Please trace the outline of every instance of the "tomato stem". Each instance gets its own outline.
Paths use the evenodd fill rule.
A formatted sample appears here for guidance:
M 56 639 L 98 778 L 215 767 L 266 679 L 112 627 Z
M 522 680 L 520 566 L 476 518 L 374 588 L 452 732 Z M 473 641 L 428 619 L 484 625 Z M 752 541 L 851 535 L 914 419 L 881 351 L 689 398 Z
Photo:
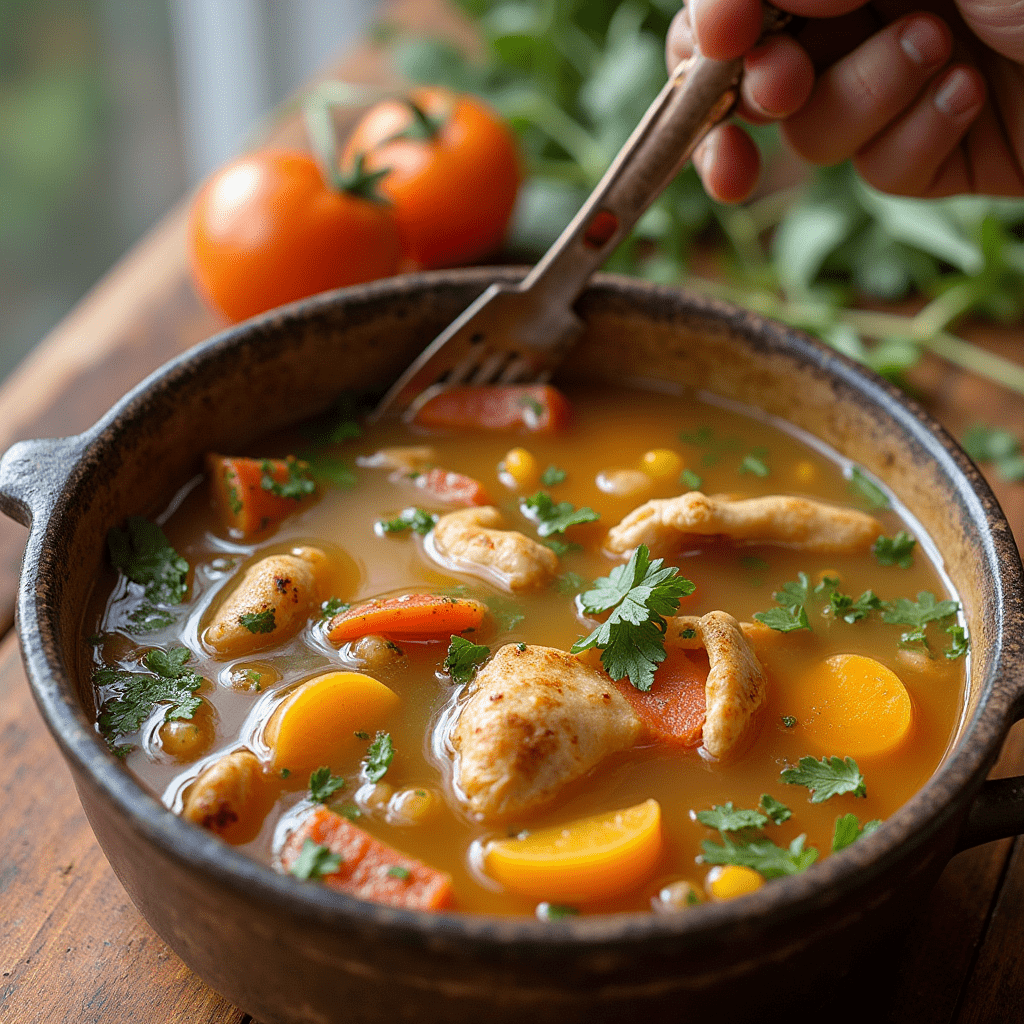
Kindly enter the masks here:
M 394 135 L 393 139 L 403 138 L 418 141 L 431 141 L 436 138 L 447 120 L 447 114 L 440 117 L 433 117 L 411 98 L 405 97 L 402 102 L 409 108 L 413 116 L 409 124 L 401 131 Z

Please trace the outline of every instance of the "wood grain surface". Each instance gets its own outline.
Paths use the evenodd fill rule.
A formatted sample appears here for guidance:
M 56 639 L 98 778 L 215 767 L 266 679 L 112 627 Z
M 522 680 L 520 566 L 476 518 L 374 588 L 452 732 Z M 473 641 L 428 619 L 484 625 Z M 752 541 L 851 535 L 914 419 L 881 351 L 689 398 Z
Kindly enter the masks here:
M 150 929 L 128 900 L 95 843 L 57 749 L 32 704 L 11 626 L 25 528 L 0 518 L 0 686 L 0 1023 L 121 1024 L 125 1021 L 247 1024 L 250 1019 L 200 982 Z M 803 1010 L 834 1022 L 884 1021 L 893 1024 L 963 1024 L 1024 1021 L 1024 843 L 1017 838 L 963 852 L 950 863 L 922 911 L 904 935 L 884 943 L 853 965 L 849 981 L 838 990 L 819 993 Z M 19 438 L 65 435 L 85 429 L 122 394 L 158 366 L 223 326 L 200 304 L 189 283 L 185 258 L 185 205 L 169 214 L 29 357 L 0 390 L 0 451 Z M 1001 425 L 1024 438 L 1024 406 L 1019 397 L 934 359 L 926 359 L 911 379 L 923 402 L 957 438 L 973 421 Z M 385 8 L 388 19 L 471 42 L 469 31 L 436 0 L 398 0 Z M 393 80 L 379 53 L 367 45 L 346 58 L 340 73 L 351 82 L 385 83 Z M 1022 329 L 973 328 L 972 339 L 1022 364 Z M 1024 539 L 1024 486 L 989 478 L 1020 541 Z M 995 774 L 1008 775 L 1024 771 L 1024 730 L 1013 730 Z M 792 1021 L 795 1008 L 781 992 L 778 1013 L 764 1018 Z M 275 128 L 274 138 L 297 137 L 291 122 Z

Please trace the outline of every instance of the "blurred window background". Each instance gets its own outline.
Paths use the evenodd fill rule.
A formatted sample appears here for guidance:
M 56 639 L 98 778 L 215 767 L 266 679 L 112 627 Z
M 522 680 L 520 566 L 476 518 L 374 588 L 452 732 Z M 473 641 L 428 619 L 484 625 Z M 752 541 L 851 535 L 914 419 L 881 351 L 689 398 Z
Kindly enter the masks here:
M 0 0 L 0 380 L 9 374 L 25 354 L 142 235 L 212 168 L 243 148 L 261 118 L 318 68 L 350 44 L 372 17 L 375 0 Z

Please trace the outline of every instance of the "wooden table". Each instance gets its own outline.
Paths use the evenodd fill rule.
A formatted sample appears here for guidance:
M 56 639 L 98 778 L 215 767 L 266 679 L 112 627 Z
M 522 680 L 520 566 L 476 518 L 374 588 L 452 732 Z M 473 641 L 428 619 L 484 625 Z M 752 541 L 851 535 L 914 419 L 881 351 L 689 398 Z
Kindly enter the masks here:
M 13 629 L 13 604 L 25 530 L 2 518 L 0 528 L 0 870 L 0 1023 L 21 1024 L 66 1021 L 75 1024 L 118 1024 L 126 1020 L 223 1024 L 244 1024 L 252 1019 L 217 995 L 186 968 L 134 909 L 94 841 L 58 752 L 31 701 Z M 1024 839 L 1000 841 L 959 855 L 950 863 L 918 919 L 904 936 L 881 945 L 858 964 L 846 985 L 816 996 L 806 1011 L 827 1014 L 830 1021 L 981 1022 L 1024 1021 Z M 0 451 L 21 438 L 66 435 L 86 428 L 125 391 L 158 365 L 221 328 L 194 295 L 185 268 L 184 206 L 161 222 L 32 354 L 0 391 Z M 930 410 L 957 436 L 975 420 L 1001 425 L 1024 437 L 1024 402 L 1007 392 L 931 359 L 915 372 L 914 381 Z M 973 339 L 1023 364 L 1022 330 L 975 330 Z M 1020 542 L 1024 541 L 1024 487 L 991 480 Z M 348 80 L 373 82 L 385 75 L 379 56 L 366 48 L 346 60 L 343 73 Z M 397 0 L 392 13 L 409 24 L 438 24 L 437 0 Z M 995 774 L 1016 774 L 1024 770 L 1024 731 L 1014 729 Z M 795 1008 L 779 993 L 780 1019 L 791 1019 Z

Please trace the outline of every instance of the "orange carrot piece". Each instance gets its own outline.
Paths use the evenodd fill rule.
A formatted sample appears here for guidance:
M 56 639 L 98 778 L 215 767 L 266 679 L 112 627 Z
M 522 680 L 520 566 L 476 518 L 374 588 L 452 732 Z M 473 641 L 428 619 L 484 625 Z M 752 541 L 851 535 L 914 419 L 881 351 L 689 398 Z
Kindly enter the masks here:
M 281 854 L 281 864 L 288 872 L 297 859 L 306 839 L 327 848 L 342 859 L 335 872 L 323 875 L 324 885 L 361 899 L 393 907 L 418 910 L 442 910 L 453 906 L 452 880 L 449 875 L 403 854 L 381 842 L 339 815 L 321 806 L 313 811 L 287 840 Z
M 475 479 L 462 474 L 436 467 L 417 474 L 413 477 L 415 484 L 431 498 L 446 503 L 465 507 L 490 505 L 494 503 L 481 483 Z
M 705 686 L 709 669 L 706 655 L 701 651 L 689 651 L 669 647 L 665 660 L 657 668 L 652 689 L 646 693 L 636 689 L 625 679 L 618 681 L 616 685 L 655 739 L 673 746 L 691 748 L 700 745 L 706 712 Z
M 420 593 L 415 593 L 398 597 L 375 599 L 339 613 L 328 623 L 327 636 L 332 643 L 342 643 L 370 634 L 407 639 L 427 639 L 448 640 L 452 634 L 466 634 L 479 628 L 488 612 L 487 606 L 475 600 Z
M 493 430 L 509 430 L 520 426 L 535 432 L 553 433 L 563 429 L 571 419 L 571 406 L 563 394 L 551 385 L 466 385 L 447 388 L 428 400 L 416 413 L 415 422 L 426 427 L 477 428 Z
M 210 480 L 213 500 L 223 523 L 231 532 L 247 537 L 265 530 L 290 515 L 313 496 L 312 480 L 303 473 L 304 464 L 291 456 L 286 459 L 261 459 L 222 456 L 211 453 L 206 458 L 207 472 Z M 276 494 L 271 486 L 263 487 L 264 477 L 287 489 L 286 494 Z M 296 479 L 307 483 L 296 484 Z

